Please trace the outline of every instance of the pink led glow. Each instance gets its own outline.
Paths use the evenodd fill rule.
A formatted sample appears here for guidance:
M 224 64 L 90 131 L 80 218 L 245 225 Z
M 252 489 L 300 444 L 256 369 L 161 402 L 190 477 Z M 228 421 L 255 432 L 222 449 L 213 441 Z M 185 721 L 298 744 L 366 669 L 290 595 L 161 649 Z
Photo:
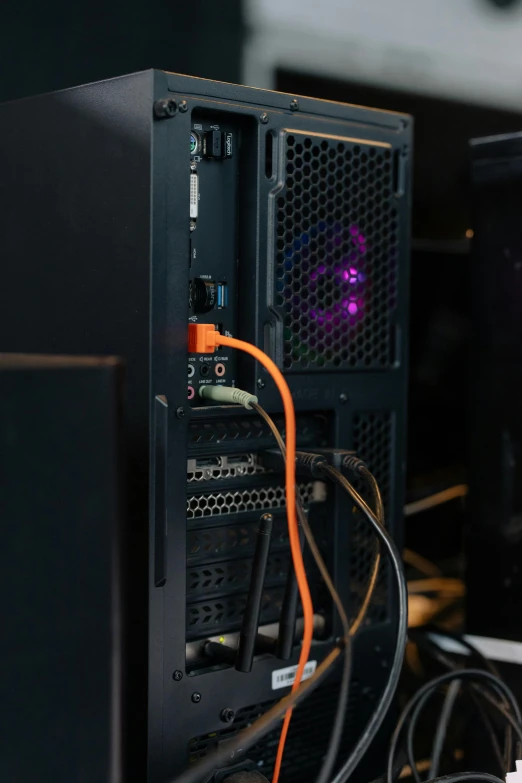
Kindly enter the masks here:
M 298 251 L 300 256 L 301 270 L 308 273 L 308 295 L 302 301 L 300 296 L 293 296 L 292 301 L 296 310 L 306 316 L 307 312 L 313 327 L 321 329 L 329 336 L 344 323 L 352 327 L 363 318 L 365 310 L 365 301 L 361 284 L 367 280 L 366 274 L 359 269 L 364 263 L 363 258 L 367 252 L 366 239 L 359 226 L 354 224 L 344 229 L 340 223 L 329 227 L 325 222 L 318 224 L 317 228 L 301 239 L 300 246 L 310 245 L 311 251 L 307 248 L 306 253 Z M 316 251 L 311 242 L 318 244 L 322 257 L 315 266 L 312 260 Z M 311 333 L 305 340 L 311 348 L 315 339 Z M 322 301 L 326 302 L 327 298 L 331 301 L 327 307 L 317 305 Z M 321 243 L 315 239 L 318 235 L 322 237 Z

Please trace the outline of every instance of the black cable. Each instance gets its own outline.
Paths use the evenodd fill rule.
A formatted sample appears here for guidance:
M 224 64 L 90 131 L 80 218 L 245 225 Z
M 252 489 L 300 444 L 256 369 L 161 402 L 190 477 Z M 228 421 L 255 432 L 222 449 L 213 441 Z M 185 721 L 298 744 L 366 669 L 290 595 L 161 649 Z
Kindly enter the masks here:
M 341 682 L 337 703 L 337 707 L 327 750 L 316 783 L 328 783 L 331 774 L 339 751 L 348 703 L 351 668 L 351 637 L 347 616 L 341 603 L 342 613 L 338 611 L 341 619 L 346 645 Z M 309 523 L 299 497 L 296 507 L 298 517 L 308 542 L 312 541 L 314 546 L 317 546 L 312 534 Z M 317 551 L 316 563 L 322 562 L 329 580 L 331 580 L 318 549 Z M 331 593 L 333 598 L 333 591 L 339 600 L 340 599 L 335 588 Z M 321 571 L 324 580 L 325 574 Z
M 401 714 L 390 743 L 387 765 L 387 783 L 393 783 L 394 760 L 400 735 L 410 715 L 421 701 L 425 703 L 433 692 L 442 685 L 449 683 L 455 680 L 470 680 L 475 679 L 482 680 L 506 697 L 514 714 L 515 718 L 508 712 L 509 719 L 518 735 L 522 739 L 521 714 L 518 704 L 512 692 L 504 682 L 489 672 L 476 669 L 466 669 L 464 670 L 454 671 L 441 675 L 422 686 L 408 703 Z M 496 709 L 503 709 L 499 704 L 495 703 Z
M 513 755 L 513 734 L 509 726 L 506 730 L 504 740 L 504 750 L 503 767 L 501 764 L 501 769 L 504 774 L 511 770 L 511 766 Z M 517 743 L 517 747 L 520 748 L 520 743 Z
M 474 772 L 462 772 L 458 773 L 450 774 L 426 781 L 426 783 L 466 783 L 469 781 L 482 781 L 485 783 L 505 783 L 505 781 L 500 778 L 488 773 Z
M 429 778 L 437 778 L 439 771 L 441 758 L 447 732 L 455 704 L 459 695 L 461 687 L 461 683 L 458 679 L 450 684 L 446 693 L 437 725 L 433 742 L 431 757 L 431 764 L 429 774 Z
M 342 648 L 337 645 L 321 663 L 311 677 L 300 684 L 298 689 L 284 697 L 253 723 L 238 734 L 233 741 L 223 743 L 206 756 L 183 771 L 179 776 L 174 779 L 174 783 L 200 783 L 204 780 L 217 768 L 230 764 L 238 748 L 246 751 L 259 742 L 264 736 L 277 727 L 287 710 L 294 707 L 310 695 L 322 682 L 342 653 Z
M 428 689 L 416 705 L 408 726 L 406 741 L 406 750 L 408 762 L 411 768 L 413 777 L 416 783 L 421 783 L 421 779 L 416 766 L 414 747 L 414 740 L 415 732 L 419 718 L 426 704 L 434 694 L 436 689 Z M 460 686 L 460 681 L 454 681 L 450 686 L 457 682 Z M 436 777 L 436 772 L 433 776 Z M 448 716 L 446 723 L 447 724 Z M 433 766 L 433 758 L 432 763 Z
M 478 712 L 486 733 L 491 742 L 493 753 L 498 764 L 499 769 L 502 775 L 504 775 L 509 764 L 505 756 L 503 757 L 499 741 L 489 715 L 482 701 L 477 693 L 470 689 L 470 696 Z M 506 736 L 512 737 L 511 729 Z M 509 752 L 509 759 L 511 756 L 511 749 L 506 748 Z
M 334 602 L 337 609 L 343 630 L 345 646 L 343 668 L 336 711 L 327 749 L 316 783 L 328 783 L 331 774 L 339 751 L 348 703 L 351 668 L 351 632 L 347 615 L 341 599 L 335 586 L 316 542 L 298 492 L 296 492 L 296 510 L 298 518 L 317 566 Z M 270 428 L 279 446 L 281 453 L 286 461 L 286 448 L 279 430 L 267 412 L 257 403 L 252 403 L 252 407 L 261 415 Z
M 438 627 L 427 626 L 424 628 L 417 629 L 417 632 L 428 635 L 432 638 L 434 636 L 440 636 L 456 642 L 466 649 L 479 660 L 484 669 L 490 672 L 501 680 L 502 678 L 498 669 L 494 663 L 480 652 L 478 648 L 470 642 L 461 634 L 438 628 Z
M 384 506 L 378 482 L 368 468 L 364 467 L 360 468 L 359 472 L 368 485 L 373 499 L 375 514 L 380 521 L 384 521 Z
M 434 638 L 438 635 L 456 642 L 469 651 L 471 655 L 476 657 L 485 669 L 500 679 L 502 679 L 495 664 L 484 656 L 477 648 L 462 635 L 435 627 L 428 626 L 424 629 L 409 631 L 410 638 L 426 650 L 440 663 L 447 668 L 455 670 L 460 667 L 440 649 Z M 502 772 L 505 773 L 511 766 L 513 738 L 511 726 L 508 719 L 505 735 L 505 749 L 503 757 L 492 725 L 485 711 L 473 692 L 475 691 L 502 713 L 498 705 L 489 692 L 485 691 L 480 685 L 470 684 L 471 696 L 477 707 L 486 730 L 492 744 L 493 750 Z M 509 704 L 500 692 L 500 697 L 505 705 Z
M 388 708 L 396 688 L 404 653 L 404 647 L 396 651 L 388 685 L 383 694 L 381 716 L 377 710 L 377 718 L 374 722 L 375 728 L 371 728 L 372 720 L 369 725 L 370 732 L 365 740 L 364 735 L 344 766 L 349 770 L 352 762 L 356 767 L 379 728 Z M 369 515 L 372 526 L 376 523 L 381 531 L 384 520 L 384 509 L 381 494 L 376 479 L 361 461 L 357 473 L 369 484 L 376 508 L 375 515 L 343 475 L 333 469 L 335 476 L 339 476 L 341 485 L 345 482 L 354 492 L 352 496 L 363 512 Z M 325 783 L 328 777 L 325 773 L 332 768 L 337 754 L 343 727 L 345 710 L 343 706 L 346 696 L 341 688 L 335 722 L 328 749 L 317 783 Z M 354 635 L 364 622 L 377 581 L 380 562 L 379 530 L 378 532 L 376 552 L 374 558 L 368 587 L 358 615 L 350 629 L 350 636 Z M 395 549 L 397 558 L 395 566 L 398 570 L 399 578 L 403 580 L 404 590 L 399 602 L 402 607 L 401 615 L 404 627 L 399 633 L 405 638 L 407 630 L 407 592 L 402 573 L 402 560 Z M 285 455 L 285 447 L 280 433 L 267 412 L 257 403 L 251 403 L 252 407 L 263 417 L 273 433 L 282 455 Z
M 234 739 L 220 747 L 187 769 L 176 779 L 174 783 L 199 783 L 216 768 L 229 763 L 238 747 L 245 751 L 260 741 L 266 734 L 275 729 L 288 709 L 303 701 L 323 680 L 333 664 L 343 652 L 345 657 L 341 689 L 347 702 L 351 660 L 350 649 L 350 637 L 349 632 L 346 638 L 324 659 L 310 678 L 300 684 L 299 688 L 283 698 L 251 725 L 239 733 Z M 330 577 L 308 524 L 298 493 L 296 493 L 297 502 L 296 507 L 298 516 L 301 511 L 304 518 L 301 523 L 306 536 L 308 530 L 312 553 L 318 554 L 317 564 L 319 569 L 326 577 L 325 581 L 331 593 L 333 601 L 338 609 L 343 627 L 348 628 L 348 619 L 340 598 Z M 262 407 L 255 403 L 250 404 L 266 421 L 273 433 L 283 455 L 285 452 L 285 445 L 275 423 Z M 340 722 L 342 726 L 346 710 L 343 709 Z M 327 753 L 331 753 L 331 742 Z
M 459 670 L 460 666 L 447 656 L 432 639 L 431 637 L 410 630 L 409 637 L 432 655 L 432 657 L 444 666 L 452 670 Z M 490 663 L 485 670 L 490 672 L 496 680 L 501 680 L 505 688 L 509 690 L 511 701 L 506 701 L 504 694 L 500 689 L 496 688 L 496 691 L 502 701 L 509 706 L 510 703 L 516 703 L 516 699 L 513 693 L 508 687 L 505 682 L 496 672 L 496 668 Z M 480 684 L 474 684 L 473 687 L 485 698 L 491 702 L 492 697 L 490 693 L 484 690 Z M 466 640 L 462 640 L 463 645 L 467 646 Z M 498 707 L 498 703 L 493 705 Z
M 391 560 L 398 587 L 398 616 L 397 641 L 389 678 L 377 707 L 360 737 L 354 749 L 331 783 L 344 783 L 351 775 L 360 762 L 377 733 L 387 713 L 399 681 L 407 638 L 407 620 L 408 600 L 407 589 L 402 566 L 402 559 L 393 541 L 366 503 L 343 475 L 329 465 L 325 465 L 323 471 L 346 491 L 347 491 L 368 520 L 387 551 Z
M 379 538 L 375 537 L 374 552 L 370 572 L 370 576 L 367 590 L 357 616 L 352 625 L 352 633 L 355 634 L 362 626 L 368 611 L 371 599 L 376 588 L 380 569 L 381 559 L 381 548 Z M 380 490 L 377 482 L 375 478 L 361 460 L 355 460 L 359 466 L 356 471 L 356 475 L 363 478 L 369 488 L 370 493 L 373 499 L 374 509 L 375 514 L 381 525 L 384 525 L 384 507 Z
M 438 683 L 432 686 L 417 703 L 413 711 L 407 733 L 407 753 L 408 761 L 412 769 L 415 780 L 420 783 L 420 778 L 415 768 L 415 762 L 413 746 L 413 740 L 415 731 L 419 717 L 427 702 L 434 693 L 438 686 Z M 511 713 L 501 704 L 490 697 L 489 700 L 492 706 L 500 713 L 519 736 L 522 740 L 522 727 L 519 719 L 515 720 Z M 451 673 L 458 678 L 459 671 Z M 468 673 L 471 670 L 461 670 Z M 487 672 L 484 673 L 494 677 Z M 493 679 L 498 682 L 498 678 Z M 459 679 L 455 680 L 460 683 Z M 497 689 L 495 684 L 495 690 Z

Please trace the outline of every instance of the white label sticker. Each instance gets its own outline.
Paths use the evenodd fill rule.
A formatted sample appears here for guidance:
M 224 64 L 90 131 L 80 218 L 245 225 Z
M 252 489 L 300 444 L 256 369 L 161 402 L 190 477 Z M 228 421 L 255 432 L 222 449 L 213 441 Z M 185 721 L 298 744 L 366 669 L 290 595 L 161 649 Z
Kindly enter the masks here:
M 276 670 L 272 672 L 272 690 L 275 690 L 293 685 L 297 671 L 298 666 L 292 666 Z M 301 681 L 307 680 L 315 672 L 317 665 L 317 661 L 308 661 L 305 666 L 303 676 Z

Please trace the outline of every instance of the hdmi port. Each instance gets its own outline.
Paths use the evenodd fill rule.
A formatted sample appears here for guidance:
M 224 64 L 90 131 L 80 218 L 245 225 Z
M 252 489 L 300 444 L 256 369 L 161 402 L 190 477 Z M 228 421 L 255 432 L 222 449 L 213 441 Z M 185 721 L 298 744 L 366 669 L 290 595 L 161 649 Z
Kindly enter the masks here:
M 200 458 L 196 459 L 196 468 L 221 467 L 222 463 L 221 457 L 214 457 Z
M 237 464 L 253 464 L 253 458 L 251 454 L 241 454 L 239 455 L 232 455 L 227 457 L 227 466 L 233 466 Z

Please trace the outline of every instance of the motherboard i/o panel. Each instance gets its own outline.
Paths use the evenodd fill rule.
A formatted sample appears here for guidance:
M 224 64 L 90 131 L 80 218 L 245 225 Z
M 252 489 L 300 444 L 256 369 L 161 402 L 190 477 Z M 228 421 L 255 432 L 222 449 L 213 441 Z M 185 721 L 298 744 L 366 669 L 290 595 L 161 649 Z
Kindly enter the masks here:
M 299 654 L 300 606 L 296 607 L 296 634 L 287 659 L 269 641 L 277 637 L 287 581 L 290 575 L 283 478 L 266 467 L 261 454 L 276 444 L 259 414 L 233 405 L 213 405 L 199 395 L 204 386 L 235 387 L 253 393 L 284 430 L 281 399 L 271 378 L 257 363 L 226 346 L 209 355 L 188 352 L 188 324 L 205 324 L 262 348 L 286 376 L 297 411 L 297 443 L 307 449 L 323 446 L 356 450 L 377 477 L 383 491 L 388 526 L 399 544 L 404 472 L 410 158 L 412 127 L 410 118 L 396 114 L 150 71 L 0 107 L 0 191 L 5 207 L 0 252 L 10 265 L 9 284 L 2 287 L 0 314 L 4 351 L 121 355 L 126 361 L 125 425 L 129 488 L 126 563 L 129 616 L 126 623 L 131 691 L 125 739 L 129 770 L 152 783 L 163 783 L 231 737 L 288 690 Z M 322 481 L 304 479 L 298 488 L 329 569 L 352 618 L 359 607 L 372 561 L 373 542 L 361 518 L 335 489 Z M 394 644 L 394 599 L 383 572 L 367 622 L 354 641 L 352 692 L 342 749 L 346 753 L 369 716 L 384 685 Z M 305 705 L 296 712 L 282 772 L 282 783 L 296 781 L 296 758 L 302 775 L 311 779 L 320 765 L 335 707 L 339 671 L 313 695 L 314 721 Z M 253 537 L 266 513 L 274 520 L 258 625 L 265 649 L 256 648 L 251 672 L 239 671 L 224 648 L 233 649 L 242 620 L 254 554 Z M 304 551 L 315 607 L 311 667 L 319 664 L 331 650 L 340 628 L 324 586 Z M 274 736 L 268 736 L 252 752 L 252 761 L 268 775 L 274 763 Z M 360 774 L 368 779 L 379 771 L 379 752 L 373 752 Z
M 240 191 L 239 178 L 239 158 L 236 148 L 240 144 L 241 123 L 230 121 L 226 114 L 193 112 L 190 133 L 190 201 L 189 210 L 190 246 L 189 319 L 191 323 L 217 323 L 221 334 L 237 335 L 238 263 L 238 218 Z M 188 354 L 188 400 L 197 405 L 199 388 L 204 385 L 236 385 L 236 353 L 223 347 L 215 356 Z

